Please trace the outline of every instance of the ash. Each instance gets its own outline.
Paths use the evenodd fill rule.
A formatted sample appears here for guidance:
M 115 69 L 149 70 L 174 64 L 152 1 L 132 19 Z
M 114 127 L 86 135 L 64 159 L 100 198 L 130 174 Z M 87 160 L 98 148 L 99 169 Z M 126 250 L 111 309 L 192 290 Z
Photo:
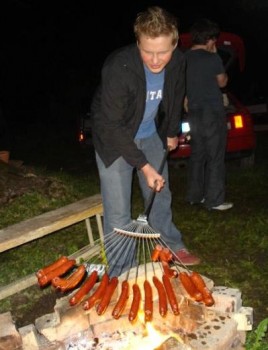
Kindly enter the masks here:
M 86 332 L 80 333 L 70 339 L 65 340 L 65 350 L 123 350 L 130 349 L 130 345 L 137 335 L 136 331 L 131 331 L 121 332 L 117 331 L 113 333 L 103 333 L 97 338 L 93 338 Z

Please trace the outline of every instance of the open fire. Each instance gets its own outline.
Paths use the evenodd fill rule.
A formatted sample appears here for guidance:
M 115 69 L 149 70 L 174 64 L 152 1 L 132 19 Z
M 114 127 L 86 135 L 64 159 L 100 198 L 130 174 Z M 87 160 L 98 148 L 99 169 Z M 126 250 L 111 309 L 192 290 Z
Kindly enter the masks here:
M 144 329 L 134 329 L 122 332 L 118 331 L 111 333 L 104 331 L 100 338 L 93 338 L 86 332 L 85 332 L 65 341 L 65 350 L 100 350 L 98 349 L 106 350 L 129 350 L 136 349 L 149 350 L 160 349 L 163 344 L 167 344 L 172 342 L 172 344 L 181 344 L 180 349 L 191 349 L 185 345 L 181 337 L 177 334 L 170 332 L 166 334 L 158 331 L 154 328 L 153 324 L 149 322 L 144 325 Z M 141 321 L 144 317 L 141 311 L 138 316 Z

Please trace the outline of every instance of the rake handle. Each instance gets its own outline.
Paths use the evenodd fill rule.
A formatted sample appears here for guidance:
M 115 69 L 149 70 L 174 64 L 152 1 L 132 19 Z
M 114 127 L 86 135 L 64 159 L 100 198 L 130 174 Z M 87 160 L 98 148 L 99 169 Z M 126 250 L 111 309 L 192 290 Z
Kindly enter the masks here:
M 149 214 L 156 194 L 155 187 L 156 189 L 156 184 L 153 189 L 151 191 L 149 196 L 147 200 L 147 204 L 143 214 L 144 216 L 148 217 Z M 161 175 L 163 171 L 166 160 L 169 153 L 169 148 L 168 148 L 166 149 L 165 149 L 164 153 L 160 166 L 158 170 L 158 173 Z

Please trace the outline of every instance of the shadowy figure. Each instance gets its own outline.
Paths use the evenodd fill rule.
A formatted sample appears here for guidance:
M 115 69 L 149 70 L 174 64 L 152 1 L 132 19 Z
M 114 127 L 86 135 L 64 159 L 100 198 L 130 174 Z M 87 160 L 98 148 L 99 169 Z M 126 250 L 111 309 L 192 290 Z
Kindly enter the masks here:
M 186 107 L 188 111 L 188 115 L 191 133 L 191 154 L 189 164 L 188 185 L 186 199 L 190 204 L 201 203 L 208 209 L 221 210 L 227 210 L 233 207 L 232 203 L 225 202 L 225 154 L 227 135 L 226 117 L 223 96 L 221 89 L 226 86 L 228 79 L 220 56 L 217 54 L 216 43 L 220 30 L 217 24 L 207 19 L 201 19 L 194 24 L 191 29 L 192 41 L 192 46 L 190 50 L 185 53 L 187 65 L 186 74 Z

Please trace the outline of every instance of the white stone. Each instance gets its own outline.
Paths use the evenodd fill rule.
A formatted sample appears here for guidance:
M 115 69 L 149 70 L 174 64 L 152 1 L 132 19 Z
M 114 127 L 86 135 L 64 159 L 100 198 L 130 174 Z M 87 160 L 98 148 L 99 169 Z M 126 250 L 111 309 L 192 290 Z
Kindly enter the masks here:
M 216 303 L 212 306 L 208 308 L 210 309 L 217 310 L 217 311 L 229 313 L 234 312 L 238 312 L 238 311 L 242 306 L 241 292 L 238 289 L 230 288 L 223 286 L 217 286 L 212 289 L 213 297 Z
M 35 326 L 32 324 L 19 328 L 19 332 L 21 336 L 23 344 L 23 349 L 33 349 L 31 350 L 39 349 L 38 335 Z
M 237 329 L 240 331 L 248 331 L 252 330 L 253 326 L 253 308 L 249 307 L 241 307 L 238 312 L 234 313 L 231 314 L 231 316 L 237 323 Z

